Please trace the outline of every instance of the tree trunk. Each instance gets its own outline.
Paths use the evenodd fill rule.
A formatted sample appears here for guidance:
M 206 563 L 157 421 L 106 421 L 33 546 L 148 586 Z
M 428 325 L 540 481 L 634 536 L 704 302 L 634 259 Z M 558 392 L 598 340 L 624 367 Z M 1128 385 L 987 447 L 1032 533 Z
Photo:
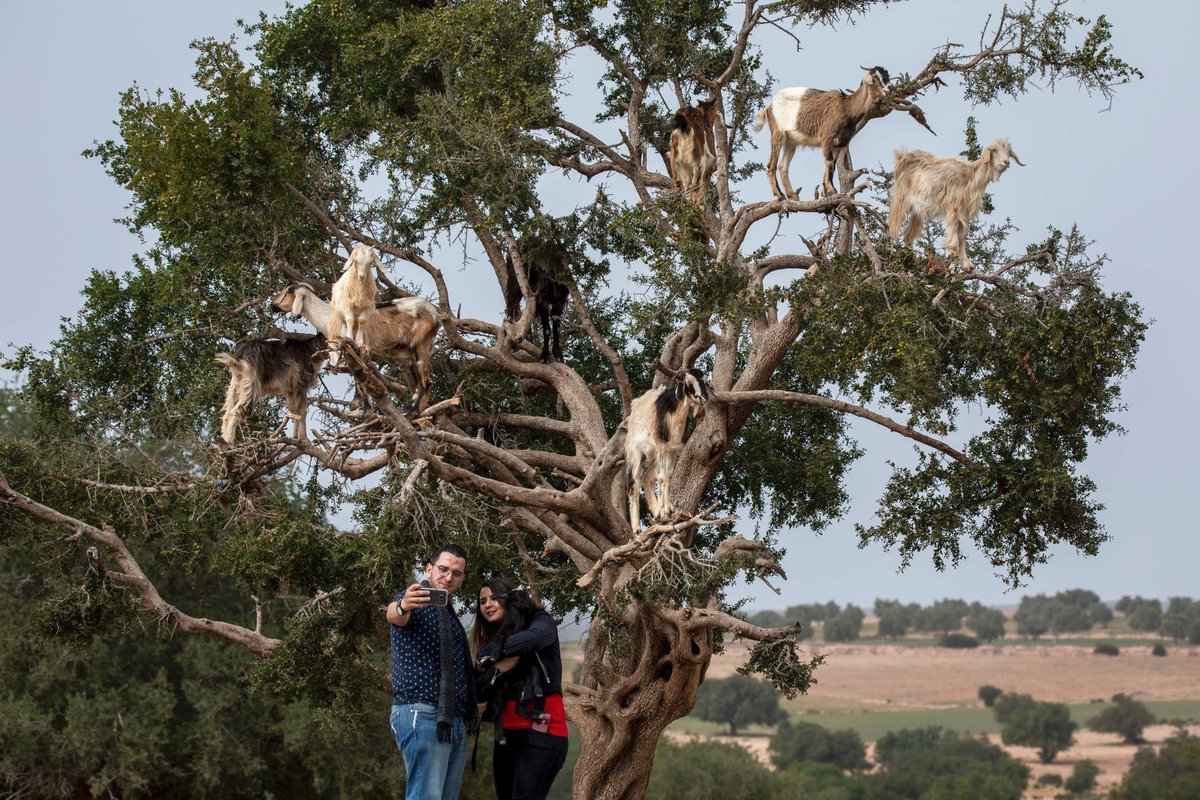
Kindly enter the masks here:
M 566 698 L 568 715 L 583 737 L 582 750 L 574 771 L 572 797 L 590 800 L 639 800 L 646 795 L 658 741 L 670 723 L 689 714 L 712 655 L 712 635 L 709 629 L 686 629 L 655 609 L 640 606 L 634 624 L 620 626 L 621 644 L 617 646 L 599 619 L 593 620 L 587 648 L 587 656 L 582 685 L 567 687 Z

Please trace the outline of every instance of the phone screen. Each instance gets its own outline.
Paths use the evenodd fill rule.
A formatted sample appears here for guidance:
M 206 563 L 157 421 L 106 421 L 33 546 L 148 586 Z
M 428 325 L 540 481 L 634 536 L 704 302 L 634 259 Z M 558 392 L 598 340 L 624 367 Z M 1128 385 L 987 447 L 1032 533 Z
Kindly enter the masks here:
M 448 603 L 448 591 L 443 589 L 430 588 L 428 590 L 430 605 L 441 606 L 446 606 Z

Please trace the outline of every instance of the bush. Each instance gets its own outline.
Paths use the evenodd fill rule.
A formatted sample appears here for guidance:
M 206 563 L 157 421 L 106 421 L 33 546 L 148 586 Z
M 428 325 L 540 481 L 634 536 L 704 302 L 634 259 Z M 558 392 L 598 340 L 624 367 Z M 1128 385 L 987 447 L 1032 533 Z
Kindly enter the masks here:
M 1167 655 L 1167 651 L 1165 647 L 1162 643 L 1156 643 L 1152 649 L 1151 654 L 1155 656 L 1165 657 Z
M 1077 726 L 1071 719 L 1068 707 L 1062 703 L 1036 702 L 1032 707 L 1013 711 L 1000 733 L 1004 744 L 1037 747 L 1039 759 L 1046 764 L 1051 763 L 1058 753 L 1069 748 L 1074 741 L 1073 733 Z
M 663 738 L 657 746 L 653 768 L 646 796 L 651 800 L 758 800 L 772 796 L 774 782 L 772 774 L 741 746 L 714 742 L 692 742 L 676 746 Z M 561 775 L 556 784 L 563 781 Z
M 1096 645 L 1093 651 L 1094 654 L 1110 656 L 1118 656 L 1120 651 L 1118 646 L 1107 642 L 1101 642 Z
M 1194 800 L 1200 796 L 1200 739 L 1185 734 L 1171 739 L 1157 752 L 1152 748 L 1143 748 L 1136 753 L 1129 770 L 1111 796 L 1115 800 Z
M 865 758 L 866 749 L 859 734 L 853 730 L 831 731 L 820 725 L 807 722 L 790 723 L 785 721 L 770 740 L 771 759 L 777 768 L 783 769 L 792 764 L 804 762 L 830 764 L 842 770 L 860 770 L 869 766 Z
M 738 729 L 753 724 L 772 725 L 786 720 L 788 714 L 780 708 L 778 694 L 770 684 L 744 675 L 734 675 L 729 678 L 709 680 L 701 684 L 691 715 L 701 719 L 728 725 L 730 735 L 737 735 Z
M 997 700 L 1003 693 L 1000 688 L 992 685 L 982 685 L 978 691 L 978 697 L 984 704 L 986 708 L 992 708 Z
M 876 759 L 882 768 L 878 773 L 865 776 L 868 791 L 864 797 L 878 800 L 1020 800 L 1030 775 L 1028 768 L 996 746 L 967 735 L 931 727 L 919 730 L 904 730 L 886 734 L 876 742 Z
M 1056 773 L 1047 773 L 1038 777 L 1035 783 L 1040 786 L 1063 786 L 1063 780 L 1061 776 Z
M 1073 794 L 1083 794 L 1091 791 L 1096 785 L 1096 780 L 1101 770 L 1094 762 L 1086 759 L 1076 763 L 1072 772 L 1065 783 L 1065 788 Z
M 1032 708 L 1035 702 L 1031 695 L 1018 693 L 1004 693 L 994 701 L 993 708 L 995 719 L 1002 725 L 1007 723 L 1016 712 Z
M 950 633 L 941 637 L 939 641 L 939 646 L 948 648 L 959 649 L 966 649 L 978 647 L 979 643 L 975 637 L 967 634 L 955 633 Z
M 1093 731 L 1105 733 L 1116 733 L 1122 736 L 1125 743 L 1134 744 L 1142 742 L 1142 732 L 1146 726 L 1155 723 L 1156 718 L 1143 704 L 1123 694 L 1118 694 L 1113 697 L 1113 705 L 1102 710 L 1089 721 L 1088 728 Z

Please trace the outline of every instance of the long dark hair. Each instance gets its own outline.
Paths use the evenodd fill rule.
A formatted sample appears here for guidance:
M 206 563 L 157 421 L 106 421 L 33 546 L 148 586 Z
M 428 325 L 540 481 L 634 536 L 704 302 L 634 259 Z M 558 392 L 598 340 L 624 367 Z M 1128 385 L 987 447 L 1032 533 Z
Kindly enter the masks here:
M 519 588 L 516 583 L 502 576 L 492 576 L 481 583 L 480 590 L 485 587 L 490 589 L 493 595 L 500 598 L 505 611 L 505 617 L 498 623 L 491 623 L 485 620 L 476 602 L 475 621 L 472 630 L 471 639 L 476 652 L 490 641 L 500 635 L 508 635 L 524 629 L 529 620 L 540 607 L 524 589 Z

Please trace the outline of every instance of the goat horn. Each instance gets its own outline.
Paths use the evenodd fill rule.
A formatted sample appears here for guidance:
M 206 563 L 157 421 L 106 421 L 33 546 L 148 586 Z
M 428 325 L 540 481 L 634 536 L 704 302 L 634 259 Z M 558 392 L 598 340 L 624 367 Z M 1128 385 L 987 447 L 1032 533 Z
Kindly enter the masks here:
M 1017 164 L 1021 166 L 1025 166 L 1025 164 L 1019 159 L 1015 153 L 1010 150 L 1010 156 Z

